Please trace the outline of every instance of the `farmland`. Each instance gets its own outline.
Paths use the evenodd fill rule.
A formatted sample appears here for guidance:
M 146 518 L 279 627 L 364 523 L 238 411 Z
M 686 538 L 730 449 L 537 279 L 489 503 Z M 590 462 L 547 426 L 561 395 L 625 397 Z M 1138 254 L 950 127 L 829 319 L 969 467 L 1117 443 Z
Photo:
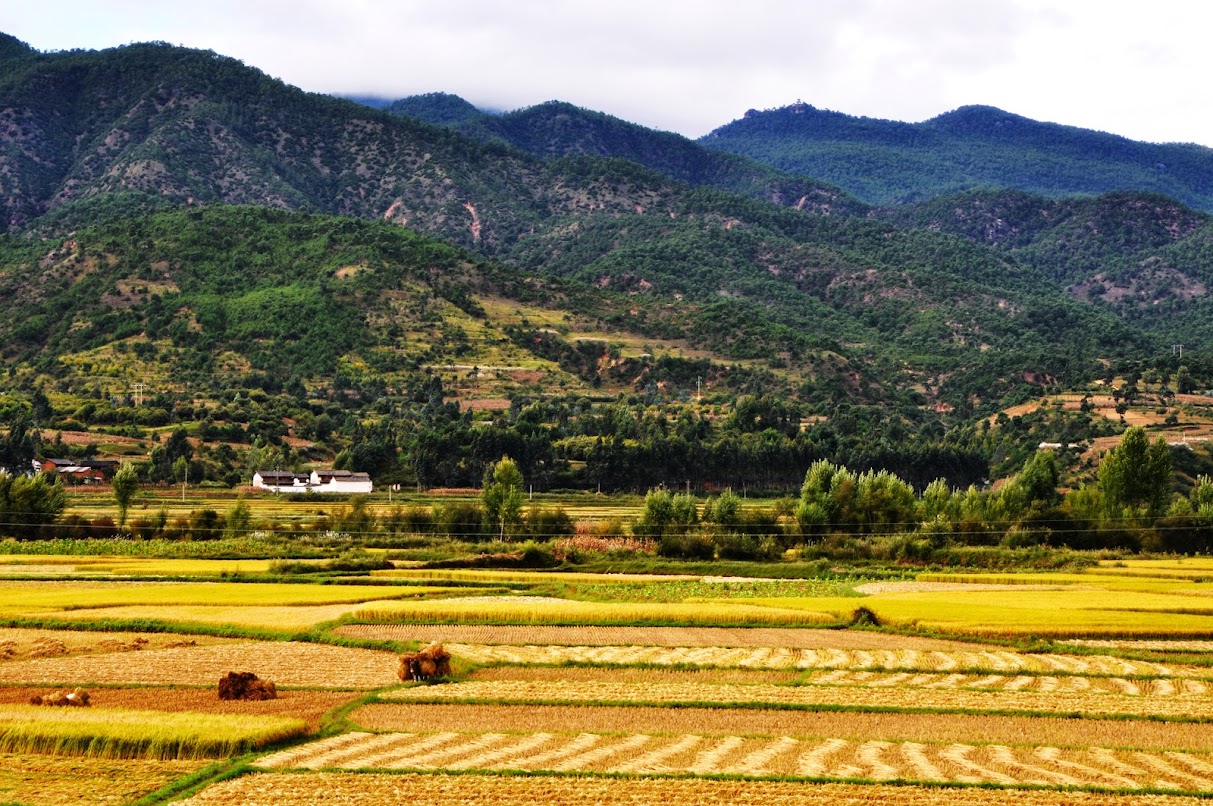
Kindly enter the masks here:
M 1213 611 L 1205 584 L 1213 565 L 1198 559 L 1118 560 L 1060 572 L 932 572 L 877 578 L 833 574 L 800 580 L 703 575 L 690 566 L 657 574 L 416 567 L 406 561 L 386 570 L 325 572 L 321 556 L 287 572 L 271 559 L 24 553 L 4 557 L 0 604 L 0 790 L 17 802 L 67 803 L 72 774 L 94 778 L 81 790 L 87 800 L 210 803 L 356 803 L 445 797 L 471 803 L 567 803 L 663 799 L 670 803 L 804 801 L 844 803 L 1196 804 L 1213 794 L 1213 664 L 1209 656 Z M 399 651 L 439 640 L 455 658 L 451 680 L 403 685 L 397 676 Z M 261 701 L 220 701 L 215 681 L 234 669 L 275 682 L 279 697 Z M 27 704 L 32 696 L 76 687 L 90 691 L 89 708 L 46 709 Z

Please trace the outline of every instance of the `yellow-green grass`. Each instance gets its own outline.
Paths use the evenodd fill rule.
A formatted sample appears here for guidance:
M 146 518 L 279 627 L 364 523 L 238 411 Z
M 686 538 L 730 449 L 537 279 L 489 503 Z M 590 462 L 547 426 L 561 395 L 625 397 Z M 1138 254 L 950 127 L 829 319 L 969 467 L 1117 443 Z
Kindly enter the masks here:
M 828 613 L 728 602 L 698 604 L 676 603 L 592 602 L 539 598 L 520 598 L 487 597 L 482 598 L 403 602 L 387 602 L 357 609 L 352 616 L 357 621 L 376 623 L 596 625 L 666 624 L 695 625 L 811 626 L 836 622 L 837 618 Z
M 44 573 L 39 567 L 55 566 L 63 572 L 85 575 L 154 576 L 217 576 L 225 574 L 266 574 L 275 561 L 267 559 L 213 560 L 209 559 L 121 557 L 97 555 L 0 555 L 0 566 L 6 574 L 19 575 L 28 567 L 32 576 Z
M 562 583 L 579 584 L 597 584 L 658 583 L 676 581 L 693 581 L 701 579 L 700 575 L 654 574 L 629 574 L 517 571 L 509 570 L 451 569 L 394 569 L 373 571 L 370 576 L 397 579 L 408 579 L 494 582 L 504 584 Z
M 0 582 L 0 616 L 38 615 L 56 611 L 137 606 L 163 607 L 168 612 L 175 607 L 202 606 L 307 606 L 345 604 L 410 597 L 443 595 L 467 590 L 437 587 L 206 582 L 171 583 L 144 582 L 130 583 L 102 581 L 71 582 L 57 581 Z
M 385 599 L 376 601 L 302 606 L 191 605 L 155 605 L 106 607 L 65 611 L 47 611 L 36 615 L 59 620 L 86 622 L 159 622 L 273 630 L 289 634 L 342 618 L 362 608 L 390 604 Z
M 180 759 L 226 757 L 303 734 L 306 730 L 306 722 L 294 718 L 185 712 L 135 711 L 88 708 L 55 709 L 37 706 L 2 706 L 0 710 L 0 751 L 9 752 L 123 758 Z
M 1076 589 L 1071 591 L 964 591 L 895 593 L 873 595 L 865 598 L 783 598 L 746 600 L 750 605 L 775 607 L 782 612 L 801 608 L 832 620 L 845 620 L 859 605 L 873 612 L 885 625 L 936 630 L 948 633 L 982 636 L 1005 636 L 1072 637 L 1094 636 L 1155 637 L 1205 635 L 1213 632 L 1213 609 L 1200 599 L 1173 595 Z

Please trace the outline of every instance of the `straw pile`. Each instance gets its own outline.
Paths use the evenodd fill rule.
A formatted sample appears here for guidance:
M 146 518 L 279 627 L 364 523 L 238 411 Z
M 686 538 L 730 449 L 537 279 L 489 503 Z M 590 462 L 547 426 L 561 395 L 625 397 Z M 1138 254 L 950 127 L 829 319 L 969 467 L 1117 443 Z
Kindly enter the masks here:
M 450 660 L 451 656 L 440 643 L 432 643 L 416 653 L 406 653 L 401 656 L 398 674 L 403 681 L 420 681 L 449 676 L 451 672 Z
M 218 685 L 218 695 L 220 700 L 268 700 L 278 698 L 274 682 L 261 680 L 252 672 L 229 672 L 220 679 Z

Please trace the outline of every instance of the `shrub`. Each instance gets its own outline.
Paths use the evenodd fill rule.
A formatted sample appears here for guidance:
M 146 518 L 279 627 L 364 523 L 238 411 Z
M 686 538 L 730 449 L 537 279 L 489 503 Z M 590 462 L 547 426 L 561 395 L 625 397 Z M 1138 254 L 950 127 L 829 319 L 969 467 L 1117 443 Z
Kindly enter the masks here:
M 529 509 L 526 519 L 528 533 L 536 539 L 546 540 L 561 537 L 571 537 L 575 532 L 574 525 L 564 509 L 560 507 L 545 508 L 533 506 Z
M 659 539 L 657 547 L 657 554 L 663 557 L 708 560 L 714 559 L 716 547 L 715 542 L 707 535 L 693 533 L 691 534 L 666 534 Z

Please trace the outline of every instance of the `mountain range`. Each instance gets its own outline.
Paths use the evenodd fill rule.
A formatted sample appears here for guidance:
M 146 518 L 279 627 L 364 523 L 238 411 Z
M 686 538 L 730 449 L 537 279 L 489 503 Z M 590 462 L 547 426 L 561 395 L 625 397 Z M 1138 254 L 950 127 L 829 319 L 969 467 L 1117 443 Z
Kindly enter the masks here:
M 1206 344 L 1211 331 L 1213 152 L 1194 146 L 1153 146 L 971 107 L 916 125 L 857 119 L 807 106 L 751 113 L 697 142 L 556 101 L 498 116 L 443 93 L 403 99 L 381 109 L 300 91 L 226 56 L 158 43 L 104 50 L 39 53 L 11 37 L 0 37 L 0 286 L 5 358 L 16 375 L 80 363 L 84 352 L 165 339 L 153 352 L 180 362 L 182 374 L 288 370 L 313 385 L 340 368 L 366 373 L 497 360 L 502 340 L 583 389 L 605 377 L 574 355 L 589 338 L 637 345 L 636 360 L 655 362 L 653 343 L 686 358 L 757 373 L 737 383 L 766 385 L 823 405 L 838 398 L 975 414 L 1051 385 L 1077 384 L 1105 375 L 1109 364 L 1152 361 L 1177 340 Z M 535 327 L 544 309 L 564 326 Z M 651 383 L 642 366 L 624 386 Z M 416 295 L 432 301 L 404 313 Z M 1199 349 L 1187 361 L 1200 372 Z

